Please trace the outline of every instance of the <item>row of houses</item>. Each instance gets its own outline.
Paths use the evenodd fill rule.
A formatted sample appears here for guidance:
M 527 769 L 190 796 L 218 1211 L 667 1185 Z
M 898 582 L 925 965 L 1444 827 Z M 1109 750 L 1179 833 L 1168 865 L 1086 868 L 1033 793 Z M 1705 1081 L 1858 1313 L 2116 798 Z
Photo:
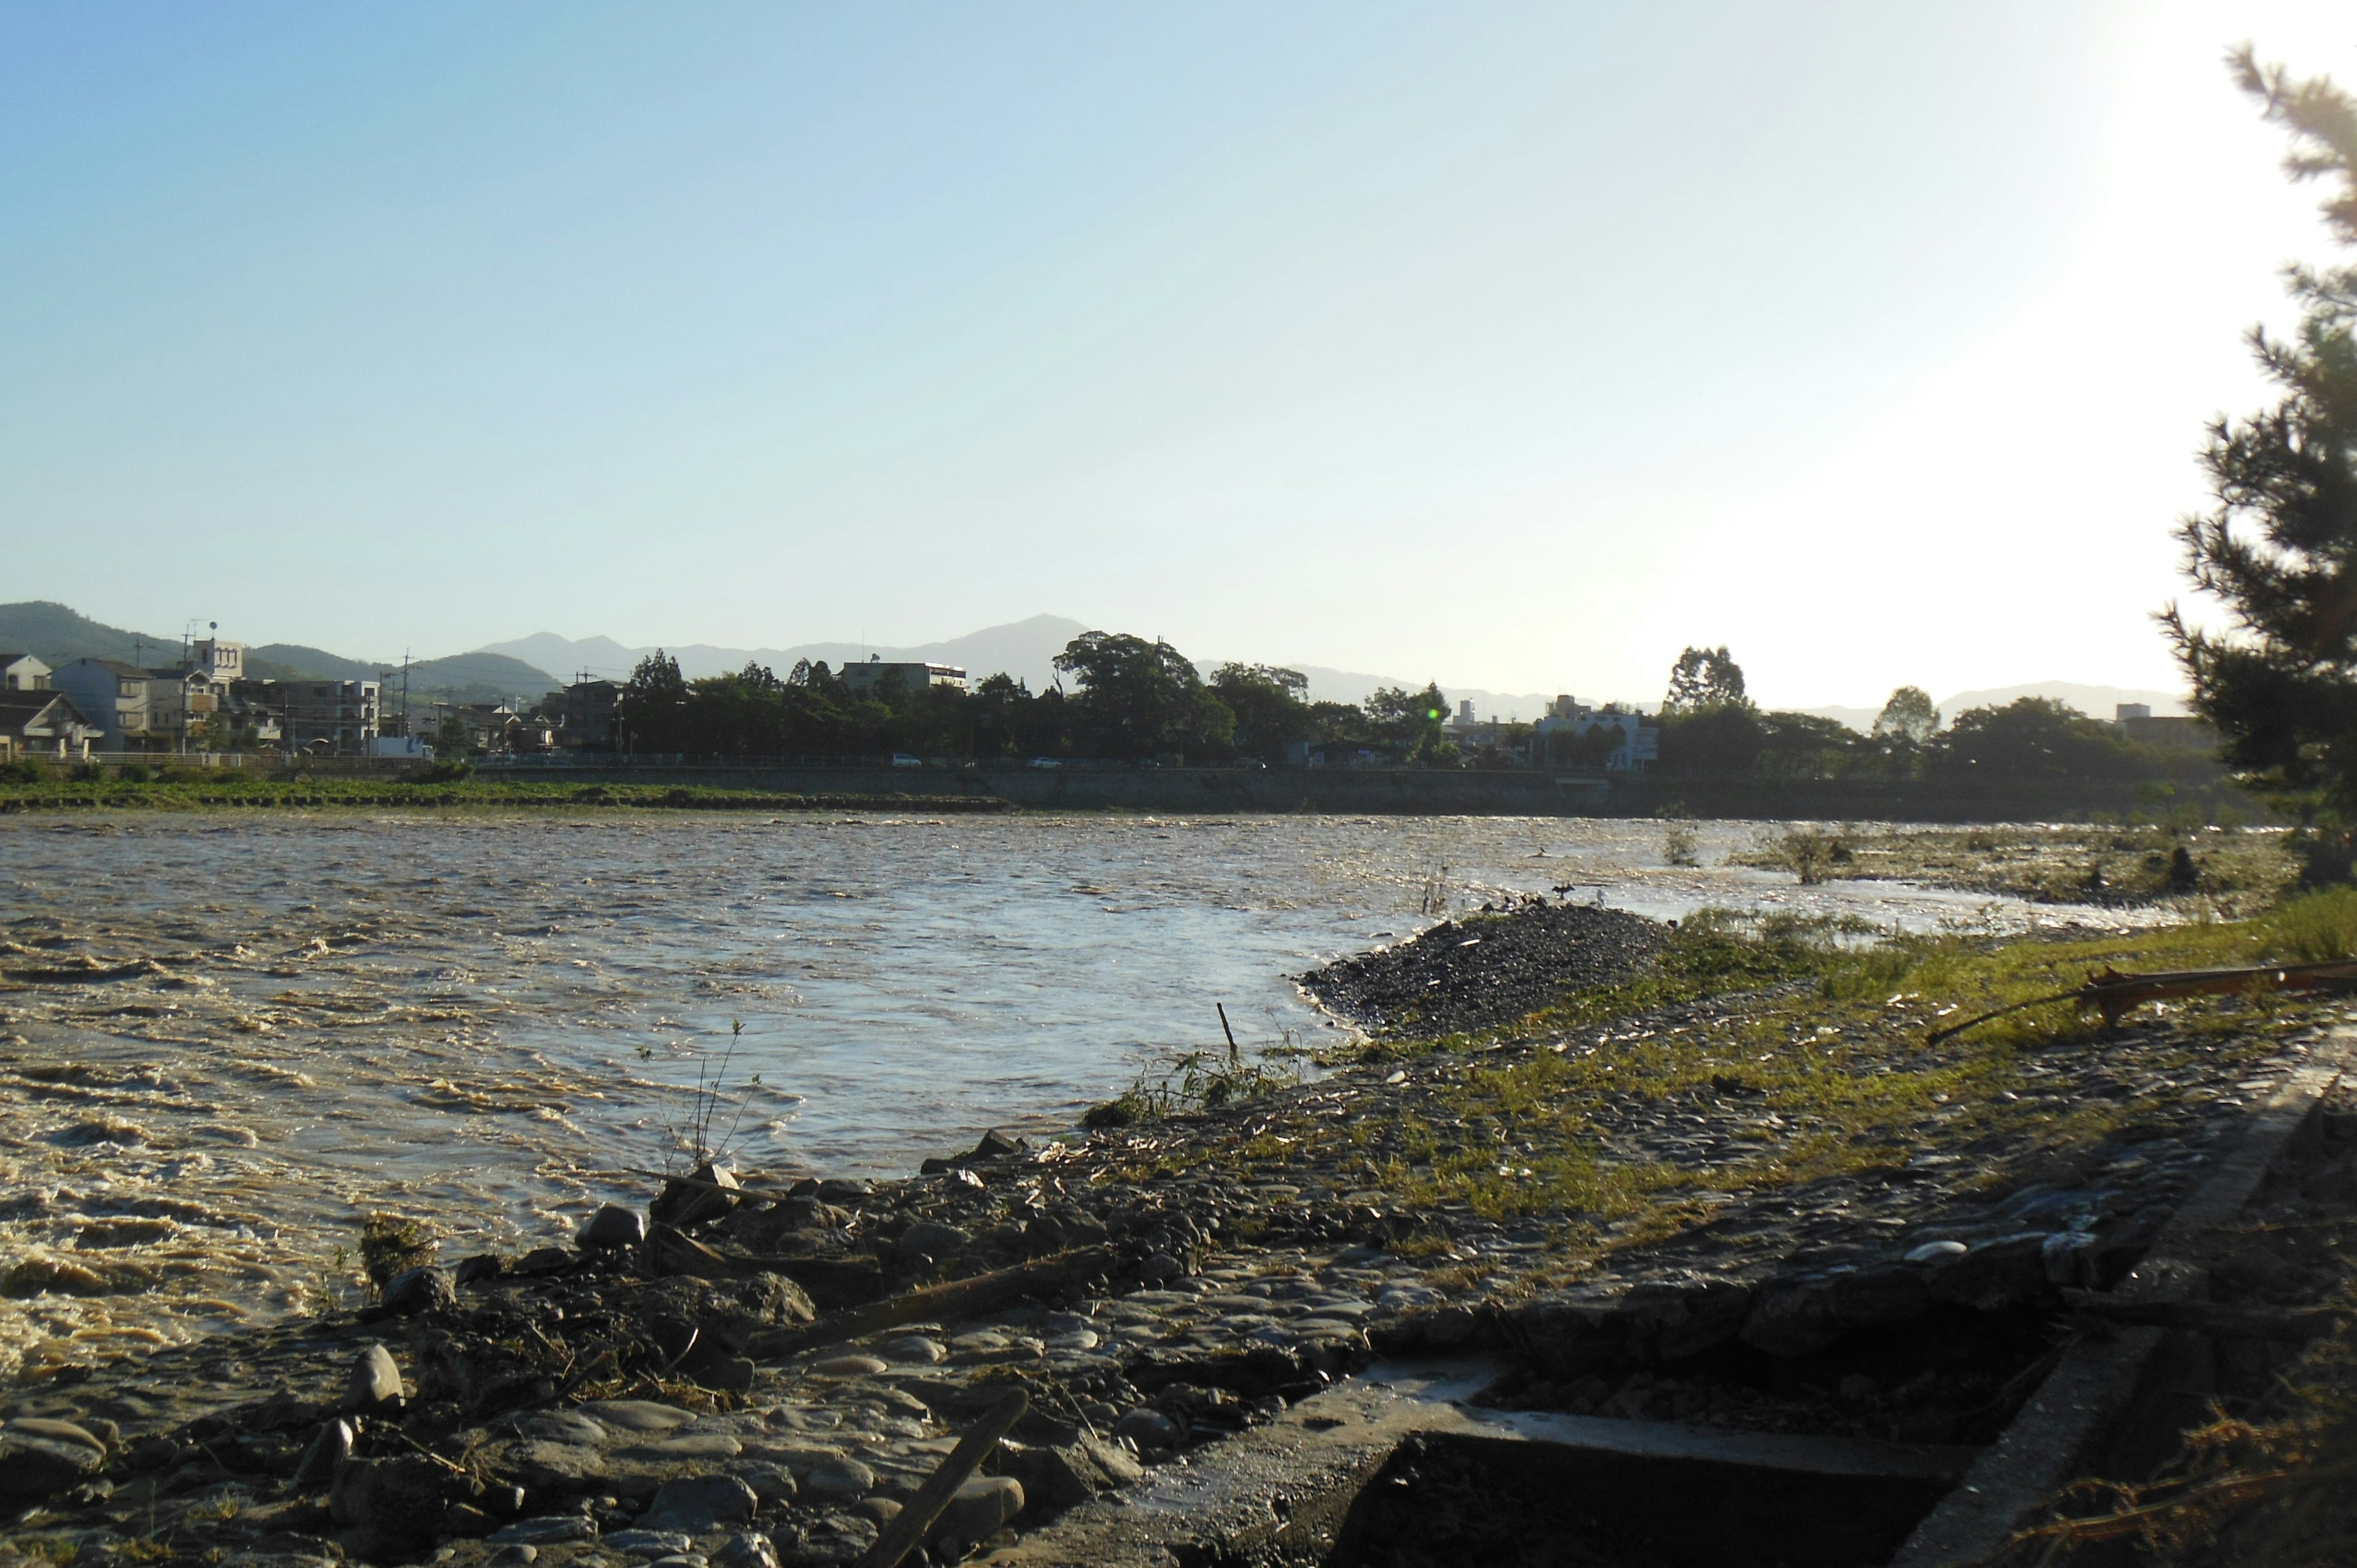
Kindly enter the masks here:
M 91 752 L 176 754 L 194 750 L 270 749 L 317 754 L 367 755 L 382 736 L 381 683 L 372 681 L 255 680 L 247 677 L 243 644 L 210 639 L 192 644 L 181 664 L 154 668 L 115 659 L 84 658 L 52 668 L 29 653 L 0 654 L 0 755 L 85 756 Z

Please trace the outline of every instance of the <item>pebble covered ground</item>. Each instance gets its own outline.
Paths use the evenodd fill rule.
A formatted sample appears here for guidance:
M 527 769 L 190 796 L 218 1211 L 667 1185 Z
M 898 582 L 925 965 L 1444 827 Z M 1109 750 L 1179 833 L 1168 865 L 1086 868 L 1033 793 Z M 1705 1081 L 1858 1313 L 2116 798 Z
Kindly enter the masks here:
M 985 1411 L 1019 1386 L 1029 1411 L 924 1536 L 914 1561 L 954 1562 L 1252 1425 L 1380 1355 L 1487 1350 L 1513 1369 L 1486 1395 L 1493 1403 L 1724 1426 L 1949 1443 L 1984 1442 L 2007 1418 L 2060 1344 L 2061 1292 L 2116 1281 L 2241 1121 L 2341 1015 L 2329 1003 L 2168 1014 L 2012 1048 L 1924 1044 L 1925 1009 L 1904 993 L 1800 1030 L 1803 998 L 1793 986 L 1663 1005 L 1588 1026 L 1539 1027 L 1468 1052 L 1386 1053 L 1250 1101 L 1033 1147 L 994 1136 L 903 1181 L 675 1180 L 640 1209 L 608 1208 L 563 1245 L 440 1262 L 414 1237 L 388 1241 L 371 1306 L 199 1341 L 17 1387 L 0 1406 L 0 1508 L 19 1509 L 12 1550 L 72 1564 L 407 1563 L 739 1568 L 855 1562 Z M 1458 955 L 1493 947 L 1511 989 L 1534 950 L 1628 973 L 1651 924 L 1552 909 L 1480 927 L 1479 948 L 1436 940 L 1360 972 L 1410 977 L 1437 961 L 1469 1018 L 1486 1005 L 1485 978 Z
M 1512 1022 L 1551 1004 L 1567 992 L 1608 983 L 1633 973 L 1660 950 L 1671 928 L 1627 911 L 1577 904 L 1534 901 L 1502 915 L 1493 912 L 1438 923 L 1409 940 L 1328 964 L 1299 978 L 1303 990 L 1323 1005 L 1376 1033 L 1438 1036 Z

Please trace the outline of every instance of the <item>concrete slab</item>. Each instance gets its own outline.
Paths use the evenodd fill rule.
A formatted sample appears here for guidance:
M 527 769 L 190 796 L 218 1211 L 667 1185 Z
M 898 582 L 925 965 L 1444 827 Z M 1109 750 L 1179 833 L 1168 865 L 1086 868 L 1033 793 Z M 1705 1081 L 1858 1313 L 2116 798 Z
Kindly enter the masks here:
M 1316 1562 L 1330 1548 L 1355 1498 L 1408 1436 L 1437 1434 L 1557 1447 L 1566 1452 L 1850 1478 L 1952 1482 L 1967 1470 L 1979 1450 L 1795 1435 L 1751 1434 L 1665 1423 L 1487 1409 L 1464 1402 L 1506 1370 L 1506 1363 L 1481 1357 L 1379 1364 L 1293 1407 L 1280 1420 L 1153 1471 L 1140 1487 L 1083 1505 L 987 1561 L 1000 1564 L 1166 1568 L 1178 1563 L 1251 1564 Z

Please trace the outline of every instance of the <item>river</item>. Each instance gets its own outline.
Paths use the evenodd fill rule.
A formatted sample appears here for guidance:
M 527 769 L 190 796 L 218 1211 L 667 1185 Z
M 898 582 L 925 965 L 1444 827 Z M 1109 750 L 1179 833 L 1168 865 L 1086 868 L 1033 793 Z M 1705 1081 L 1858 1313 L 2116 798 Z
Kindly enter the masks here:
M 378 1208 L 427 1217 L 446 1233 L 445 1253 L 559 1240 L 606 1196 L 640 1197 L 725 1058 L 716 1132 L 749 1167 L 894 1174 L 993 1127 L 1051 1134 L 1178 1051 L 1218 1044 L 1221 1003 L 1247 1050 L 1336 1038 L 1289 978 L 1326 959 L 1414 934 L 1438 896 L 1452 910 L 1548 889 L 1665 918 L 1712 906 L 1858 915 L 1885 925 L 2106 923 L 2119 917 L 1889 884 L 1795 885 L 1792 877 L 1718 864 L 1764 830 L 1751 823 L 1691 822 L 1702 865 L 1668 866 L 1659 822 L 1555 819 L 999 817 L 276 811 L 0 817 L 0 1359 L 35 1371 L 311 1304 L 348 1277 L 357 1217 Z

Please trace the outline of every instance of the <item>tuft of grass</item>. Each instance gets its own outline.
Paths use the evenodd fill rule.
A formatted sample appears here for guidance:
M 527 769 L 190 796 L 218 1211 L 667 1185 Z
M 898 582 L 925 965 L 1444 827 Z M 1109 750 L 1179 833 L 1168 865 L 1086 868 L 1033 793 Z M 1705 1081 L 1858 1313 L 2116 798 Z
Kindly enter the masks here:
M 381 1289 L 396 1275 L 411 1268 L 422 1267 L 434 1262 L 437 1243 L 435 1230 L 425 1221 L 384 1212 L 371 1212 L 363 1219 L 359 1254 L 371 1282 Z
M 2341 886 L 2313 892 L 2286 901 L 2265 921 L 2280 950 L 2278 956 L 2287 962 L 2331 962 L 2357 956 L 2357 886 Z

